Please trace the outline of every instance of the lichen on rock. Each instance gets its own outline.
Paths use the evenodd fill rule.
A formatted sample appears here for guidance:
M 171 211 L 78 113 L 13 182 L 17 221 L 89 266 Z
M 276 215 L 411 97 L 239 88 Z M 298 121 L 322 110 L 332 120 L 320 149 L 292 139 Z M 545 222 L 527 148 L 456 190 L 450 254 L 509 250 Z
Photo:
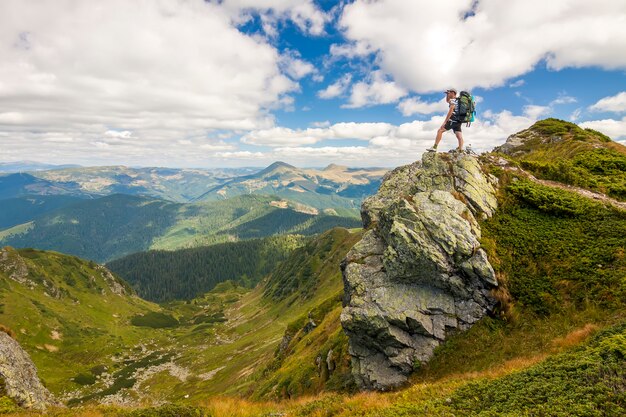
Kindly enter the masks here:
M 367 232 L 348 254 L 342 264 L 345 293 L 341 321 L 349 340 L 353 374 L 361 388 L 384 390 L 402 385 L 417 363 L 428 361 L 436 348 L 452 331 L 465 330 L 494 308 L 495 302 L 489 291 L 497 286 L 497 279 L 484 251 L 480 246 L 480 228 L 477 218 L 488 218 L 495 213 L 497 202 L 493 180 L 483 172 L 476 158 L 466 154 L 452 155 L 425 153 L 421 161 L 395 169 L 385 177 L 377 194 L 366 199 L 362 206 L 362 219 Z
M 44 387 L 38 378 L 36 369 L 29 356 L 14 339 L 4 332 L 0 331 L 0 383 L 4 386 L 4 390 L 7 396 L 13 399 L 19 406 L 31 409 L 42 410 L 51 405 L 59 405 L 53 398 L 49 391 Z

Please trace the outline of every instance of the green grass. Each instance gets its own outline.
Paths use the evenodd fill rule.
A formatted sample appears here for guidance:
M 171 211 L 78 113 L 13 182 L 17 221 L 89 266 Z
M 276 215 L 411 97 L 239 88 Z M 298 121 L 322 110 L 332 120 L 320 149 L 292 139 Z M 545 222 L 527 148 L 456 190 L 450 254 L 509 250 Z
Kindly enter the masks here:
M 570 192 L 547 187 L 524 180 L 520 180 L 507 186 L 498 215 L 483 225 L 483 238 L 487 247 L 492 249 L 490 254 L 493 259 L 498 259 L 494 266 L 498 274 L 505 277 L 509 291 L 519 305 L 536 313 L 544 315 L 561 310 L 564 306 L 572 305 L 580 309 L 592 302 L 604 308 L 616 309 L 623 306 L 626 294 L 626 262 L 624 240 L 626 233 L 626 214 Z
M 135 326 L 148 327 L 156 329 L 169 328 L 175 327 L 179 325 L 179 322 L 172 315 L 160 312 L 149 312 L 145 314 L 133 316 L 130 320 L 130 323 Z
M 530 160 L 521 160 L 521 166 L 543 179 L 548 179 L 604 193 L 622 201 L 626 200 L 626 154 L 610 149 L 600 148 L 581 152 L 571 159 L 563 159 L 547 162 L 542 162 Z
M 451 398 L 450 407 L 459 413 L 470 416 L 530 415 L 561 416 L 595 416 L 624 415 L 626 411 L 626 325 L 621 325 L 599 333 L 588 343 L 571 351 L 560 354 L 530 368 L 495 380 L 484 380 L 468 384 L 456 391 Z
M 342 258 L 360 236 L 343 229 L 335 229 L 319 237 L 320 243 L 311 245 L 312 257 L 316 264 L 316 275 L 314 280 L 292 288 L 287 296 L 277 301 L 264 295 L 265 284 L 285 282 L 286 277 L 275 275 L 252 291 L 232 282 L 221 283 L 210 292 L 193 300 L 170 302 L 160 306 L 131 295 L 118 295 L 111 292 L 97 265 L 71 256 L 36 250 L 10 250 L 11 259 L 22 258 L 29 270 L 28 278 L 35 283 L 33 290 L 12 280 L 0 271 L 0 304 L 4 304 L 0 322 L 14 330 L 20 343 L 31 356 L 43 381 L 54 394 L 72 391 L 72 395 L 63 397 L 74 404 L 91 403 L 112 394 L 124 395 L 134 401 L 150 401 L 156 397 L 178 402 L 189 395 L 188 401 L 193 402 L 212 394 L 225 393 L 253 393 L 257 388 L 260 373 L 274 358 L 275 350 L 288 326 L 297 317 L 306 317 L 311 311 L 315 320 L 324 323 L 322 334 L 330 334 L 338 330 L 338 320 L 327 322 L 331 310 L 336 315 L 342 283 L 338 260 Z M 324 388 L 324 380 L 305 388 L 311 394 Z M 315 357 L 307 358 L 308 366 L 315 366 Z M 148 372 L 160 366 L 166 366 L 153 375 Z M 170 375 L 174 371 L 184 373 L 181 377 Z M 299 263 L 298 257 L 285 261 Z M 57 296 L 46 296 L 53 291 Z
M 540 178 L 557 181 L 603 193 L 620 200 L 626 200 L 626 147 L 612 140 L 605 135 L 592 129 L 583 129 L 572 123 L 556 119 L 548 119 L 537 122 L 529 128 L 516 135 L 525 141 L 514 149 L 514 157 L 506 156 L 511 160 Z

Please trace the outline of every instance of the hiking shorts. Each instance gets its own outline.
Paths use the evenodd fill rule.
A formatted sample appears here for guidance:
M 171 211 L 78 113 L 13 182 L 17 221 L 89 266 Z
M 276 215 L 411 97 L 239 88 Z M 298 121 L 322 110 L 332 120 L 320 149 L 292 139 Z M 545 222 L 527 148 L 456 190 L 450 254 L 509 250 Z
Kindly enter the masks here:
M 454 131 L 452 132 L 461 132 L 462 130 L 461 128 L 462 122 L 455 121 L 451 120 L 449 120 L 444 127 L 445 130 L 447 131 L 451 129 Z

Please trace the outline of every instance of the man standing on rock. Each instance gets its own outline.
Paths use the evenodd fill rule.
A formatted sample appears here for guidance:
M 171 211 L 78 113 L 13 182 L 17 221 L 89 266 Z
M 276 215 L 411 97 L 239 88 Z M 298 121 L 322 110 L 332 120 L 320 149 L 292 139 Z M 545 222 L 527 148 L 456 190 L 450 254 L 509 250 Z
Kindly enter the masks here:
M 449 109 L 446 117 L 443 123 L 437 132 L 434 146 L 426 150 L 429 152 L 436 152 L 438 145 L 442 138 L 444 132 L 452 129 L 458 140 L 458 145 L 457 152 L 461 152 L 463 149 L 463 138 L 461 128 L 462 121 L 456 120 L 457 112 L 455 112 L 458 102 L 456 89 L 452 88 L 445 91 L 446 97 L 446 101 L 449 105 Z

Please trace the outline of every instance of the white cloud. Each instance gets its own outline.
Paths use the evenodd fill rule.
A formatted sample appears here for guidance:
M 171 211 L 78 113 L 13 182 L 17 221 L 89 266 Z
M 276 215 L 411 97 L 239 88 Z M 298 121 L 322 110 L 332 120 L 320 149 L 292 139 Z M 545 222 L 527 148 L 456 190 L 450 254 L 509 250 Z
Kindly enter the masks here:
M 331 99 L 336 97 L 344 93 L 347 89 L 352 79 L 352 75 L 348 73 L 344 75 L 334 83 L 329 85 L 327 88 L 318 92 L 318 97 L 324 99 Z
M 552 112 L 552 108 L 550 106 L 532 105 L 526 105 L 523 109 L 524 115 L 532 119 L 536 120 L 543 116 L 545 116 Z
M 525 80 L 523 79 L 519 79 L 509 84 L 509 87 L 513 88 L 517 88 L 522 86 L 525 84 Z
M 398 108 L 403 115 L 404 116 L 410 116 L 416 114 L 430 114 L 440 112 L 444 112 L 448 109 L 448 104 L 443 100 L 435 102 L 427 102 L 421 101 L 420 97 L 414 97 L 404 100 L 399 103 Z
M 352 88 L 348 104 L 344 105 L 345 108 L 356 108 L 380 104 L 387 104 L 396 102 L 401 98 L 407 95 L 407 91 L 402 87 L 398 85 L 395 81 L 391 81 L 386 78 L 382 71 L 375 71 L 370 74 L 367 80 L 355 83 Z
M 585 128 L 590 128 L 601 132 L 612 138 L 614 140 L 622 140 L 626 139 L 626 116 L 620 120 L 611 119 L 607 119 L 592 121 L 587 121 L 579 124 L 580 127 Z
M 338 44 L 332 44 L 330 48 L 330 52 L 331 56 L 336 57 L 344 57 L 350 59 L 358 57 L 363 57 L 374 53 L 373 49 L 370 45 L 365 42 L 352 42 L 354 43 Z
M 282 127 L 276 127 L 268 129 L 253 131 L 246 134 L 240 139 L 243 143 L 261 146 L 275 146 L 273 147 L 304 145 L 309 145 L 314 144 L 326 139 L 346 139 L 367 140 L 380 135 L 388 134 L 394 126 L 387 123 L 359 123 L 349 122 L 347 123 L 338 123 L 331 126 L 321 126 L 304 129 L 293 129 Z
M 241 138 L 241 142 L 248 144 L 268 146 L 303 145 L 316 143 L 322 138 L 322 129 L 316 128 L 311 128 L 303 130 L 295 130 L 283 127 L 275 127 L 269 129 L 253 131 L 246 134 Z
M 626 68 L 626 54 L 617 52 L 626 50 L 626 9 L 622 0 L 555 0 L 548 2 L 541 0 L 482 0 L 478 2 L 471 0 L 412 1 L 396 0 L 357 0 L 345 6 L 338 23 L 348 41 L 345 45 L 335 47 L 345 55 L 359 55 L 354 50 L 377 52 L 377 62 L 382 70 L 402 86 L 420 93 L 437 91 L 451 84 L 464 89 L 476 87 L 492 87 L 502 85 L 508 80 L 529 72 L 544 59 L 549 68 L 557 70 L 567 67 L 597 66 L 607 69 Z M 473 6 L 473 13 L 467 15 Z
M 301 59 L 299 53 L 292 51 L 286 51 L 281 57 L 280 63 L 281 67 L 285 73 L 289 75 L 292 79 L 298 80 L 308 75 L 316 73 L 317 71 L 311 63 Z
M 239 151 L 233 152 L 218 152 L 214 155 L 218 158 L 226 159 L 228 160 L 233 159 L 252 160 L 256 160 L 268 157 L 265 153 L 261 152 Z
M 272 108 L 293 108 L 293 98 L 288 95 L 299 87 L 285 75 L 298 79 L 315 72 L 311 64 L 290 53 L 285 59 L 265 38 L 243 34 L 233 24 L 234 14 L 251 12 L 229 6 L 196 0 L 179 1 L 115 0 L 100 4 L 67 0 L 44 0 L 28 4 L 18 0 L 0 1 L 0 130 L 11 140 L 10 145 L 32 158 L 63 158 L 77 163 L 153 161 L 157 154 L 165 164 L 171 164 L 174 158 L 195 160 L 199 158 L 179 150 L 177 140 L 192 137 L 198 146 L 212 143 L 206 134 L 212 131 L 242 131 L 267 128 L 273 125 Z M 261 6 L 296 19 L 310 34 L 323 28 L 319 10 L 300 6 L 301 2 L 268 2 Z M 72 143 L 63 143 L 56 139 L 55 149 L 42 145 L 42 141 L 51 142 L 50 134 L 72 139 Z M 94 151 L 95 145 L 104 152 Z M 7 149 L 6 141 L 0 147 Z
M 299 161 L 303 155 L 319 158 L 327 157 L 332 154 L 346 156 L 352 152 L 362 158 L 360 165 L 380 165 L 382 160 L 385 166 L 409 162 L 418 158 L 420 153 L 433 144 L 437 130 L 445 119 L 440 114 L 427 120 L 394 125 L 386 123 L 341 123 L 302 130 L 295 130 L 281 127 L 263 131 L 251 132 L 242 139 L 245 143 L 266 146 L 275 146 L 275 150 L 265 153 L 266 157 L 273 156 L 277 159 L 288 159 L 289 153 L 294 157 L 293 161 Z M 470 128 L 464 128 L 465 141 L 478 151 L 487 151 L 504 142 L 509 135 L 527 128 L 537 121 L 537 116 L 542 113 L 537 109 L 532 109 L 521 115 L 513 115 L 509 110 L 498 113 L 484 112 L 483 117 L 472 124 Z M 366 142 L 369 146 L 330 146 L 328 141 L 335 139 L 355 139 Z M 450 132 L 445 134 L 442 149 L 456 147 L 456 140 Z M 323 146 L 310 146 L 317 144 Z
M 569 96 L 566 94 L 560 94 L 557 98 L 552 101 L 551 101 L 550 105 L 555 105 L 568 104 L 577 103 L 577 99 L 575 97 Z
M 107 136 L 115 138 L 128 138 L 132 137 L 132 132 L 127 130 L 121 131 L 112 130 L 108 130 L 104 133 L 106 137 Z
M 571 113 L 569 117 L 570 121 L 575 122 L 580 118 L 582 111 L 582 109 L 581 108 L 577 108 Z
M 599 112 L 613 112 L 617 113 L 626 112 L 626 90 L 613 96 L 603 98 L 588 108 L 590 111 Z
M 312 127 L 317 128 L 323 128 L 328 127 L 332 124 L 328 121 L 322 121 L 320 122 L 313 122 L 309 125 Z
M 234 18 L 239 22 L 246 21 L 246 13 L 257 13 L 261 15 L 264 31 L 270 36 L 276 36 L 276 25 L 279 20 L 292 20 L 300 30 L 306 33 L 314 35 L 324 35 L 324 26 L 330 17 L 317 7 L 312 0 L 212 0 L 231 12 Z

